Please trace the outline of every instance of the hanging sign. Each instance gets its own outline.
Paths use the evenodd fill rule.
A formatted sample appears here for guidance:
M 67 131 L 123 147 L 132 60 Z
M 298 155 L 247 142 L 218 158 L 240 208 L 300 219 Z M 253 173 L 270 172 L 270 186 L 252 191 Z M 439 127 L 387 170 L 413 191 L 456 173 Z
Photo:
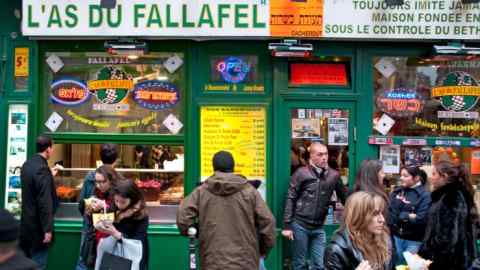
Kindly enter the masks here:
M 62 80 L 58 80 L 53 82 L 51 86 L 51 99 L 53 102 L 67 106 L 74 106 L 82 104 L 88 100 L 90 96 L 87 86 L 82 82 L 78 80 L 72 79 L 64 79 Z
M 29 48 L 19 47 L 20 48 L 15 48 L 15 59 L 14 57 L 15 64 L 14 62 L 15 68 L 15 77 L 25 77 L 29 76 Z
M 180 98 L 180 95 L 177 87 L 173 84 L 168 82 L 164 82 L 156 80 L 149 80 L 136 84 L 132 93 L 133 95 L 133 100 L 139 105 L 144 108 L 155 111 L 171 108 L 175 106 L 178 102 Z
M 403 88 L 399 88 L 397 89 L 387 90 L 377 96 L 376 101 L 377 108 L 382 111 L 392 116 L 401 118 L 404 117 L 410 117 L 422 112 L 424 107 L 425 102 L 423 98 L 419 93 L 414 90 Z

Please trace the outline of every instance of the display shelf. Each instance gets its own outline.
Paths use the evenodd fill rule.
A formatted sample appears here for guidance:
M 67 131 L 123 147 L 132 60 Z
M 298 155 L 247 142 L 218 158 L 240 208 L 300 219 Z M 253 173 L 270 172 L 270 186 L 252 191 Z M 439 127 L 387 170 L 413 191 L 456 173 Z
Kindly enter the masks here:
M 21 188 L 7 188 L 7 191 L 21 192 Z
M 147 169 L 127 168 L 116 168 L 114 169 L 118 172 L 136 172 L 155 173 L 182 173 L 185 171 L 175 170 L 153 169 Z M 97 169 L 95 168 L 59 168 L 59 171 L 94 171 Z

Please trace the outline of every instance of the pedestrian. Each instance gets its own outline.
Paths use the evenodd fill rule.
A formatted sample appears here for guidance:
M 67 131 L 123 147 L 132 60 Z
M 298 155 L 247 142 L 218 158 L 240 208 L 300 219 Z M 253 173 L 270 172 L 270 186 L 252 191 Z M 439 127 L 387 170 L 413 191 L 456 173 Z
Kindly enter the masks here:
M 96 171 L 90 171 L 85 177 L 79 197 L 79 211 L 83 219 L 83 228 L 81 232 L 80 247 L 80 253 L 85 250 L 84 244 L 86 235 L 90 227 L 88 223 L 89 219 L 88 216 L 85 216 L 85 208 L 84 200 L 92 197 L 95 193 L 95 183 Z M 101 145 L 100 150 L 100 158 L 104 166 L 110 166 L 113 168 L 118 156 L 117 146 L 114 144 L 107 143 Z M 80 254 L 77 263 L 75 270 L 88 270 L 86 263 L 83 259 L 83 256 Z M 116 178 L 121 177 L 116 173 Z
M 21 172 L 21 196 L 22 200 L 21 209 L 20 245 L 27 257 L 31 258 L 39 265 L 40 269 L 46 269 L 48 254 L 48 248 L 52 244 L 53 234 L 54 215 L 59 203 L 57 196 L 53 177 L 59 172 L 57 167 L 50 168 L 47 161 L 53 154 L 53 143 L 50 137 L 44 136 L 39 136 L 36 140 L 37 153 L 34 155 L 23 164 Z
M 344 221 L 339 229 L 333 237 L 325 253 L 325 270 L 385 270 L 390 269 L 391 251 L 389 247 L 389 238 L 390 238 L 383 213 L 386 206 L 385 200 L 381 196 L 370 192 L 358 191 L 349 196 L 344 209 Z
M 115 219 L 113 223 L 107 223 L 101 231 L 119 240 L 123 238 L 128 239 L 134 239 L 142 242 L 142 257 L 140 261 L 140 266 L 139 270 L 146 270 L 148 266 L 149 248 L 147 233 L 149 222 L 149 218 L 146 207 L 146 203 L 142 193 L 140 190 L 132 180 L 127 179 L 118 181 L 114 189 L 114 201 Z
M 365 191 L 374 193 L 382 197 L 388 205 L 388 196 L 385 190 L 383 183 L 384 177 L 385 179 L 385 174 L 383 169 L 383 165 L 381 161 L 376 159 L 365 159 L 362 163 L 360 168 L 357 173 L 356 179 L 353 191 Z M 388 211 L 385 209 L 386 212 L 384 214 Z
M 234 174 L 235 162 L 230 152 L 220 151 L 213 156 L 213 166 L 214 174 L 184 199 L 177 212 L 177 225 L 182 235 L 187 235 L 189 228 L 194 226 L 198 219 L 198 233 L 200 249 L 200 259 L 201 269 L 216 270 L 246 270 L 259 269 L 259 259 L 267 255 L 275 243 L 275 219 L 260 194 L 244 177 Z
M 0 270 L 37 270 L 37 264 L 32 260 L 24 256 L 22 252 L 18 250 L 19 228 L 19 224 L 18 222 L 11 213 L 4 209 L 0 209 Z
M 84 268 L 85 269 L 93 268 L 95 264 L 97 252 L 97 246 L 100 240 L 109 235 L 95 229 L 94 224 L 95 220 L 92 216 L 101 214 L 106 212 L 110 212 L 113 207 L 113 189 L 119 180 L 118 176 L 113 167 L 108 165 L 103 165 L 95 170 L 95 188 L 92 196 L 83 200 L 79 201 L 80 206 L 84 213 L 84 219 L 86 222 L 81 232 L 85 232 L 80 251 L 80 258 Z
M 422 184 L 427 177 L 426 173 L 417 166 L 408 166 L 401 169 L 400 174 L 401 186 L 393 191 L 390 196 L 390 203 L 388 213 L 388 224 L 392 235 L 396 253 L 395 256 L 395 265 L 405 265 L 406 263 L 403 257 L 403 252 L 407 251 L 413 254 L 417 253 L 421 245 L 425 232 L 426 223 L 431 202 L 430 194 Z
M 434 163 L 430 182 L 433 189 L 431 196 L 432 203 L 428 215 L 425 236 L 421 247 L 418 253 L 421 257 L 431 260 L 430 270 L 444 269 L 455 270 L 462 270 L 469 269 L 473 261 L 477 257 L 476 246 L 476 224 L 478 220 L 477 210 L 474 201 L 474 190 L 467 171 L 463 165 L 456 166 L 449 161 L 441 161 Z
M 338 171 L 331 169 L 328 165 L 328 150 L 326 146 L 318 142 L 313 142 L 309 148 L 309 161 L 307 165 L 300 168 L 292 175 L 285 206 L 284 217 L 284 228 L 282 235 L 293 242 L 292 249 L 293 270 L 307 270 L 307 255 L 311 253 L 311 260 L 312 264 L 310 269 L 315 270 L 323 269 L 323 259 L 326 239 L 323 227 L 331 201 L 334 190 L 342 204 L 345 202 L 346 192 Z

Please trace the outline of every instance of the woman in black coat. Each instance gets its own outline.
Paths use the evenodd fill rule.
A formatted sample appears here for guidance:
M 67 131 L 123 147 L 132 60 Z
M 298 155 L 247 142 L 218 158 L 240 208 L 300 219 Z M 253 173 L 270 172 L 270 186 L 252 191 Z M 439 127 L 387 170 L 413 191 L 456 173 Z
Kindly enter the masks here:
M 109 234 L 119 240 L 123 238 L 130 239 L 141 240 L 143 249 L 142 252 L 142 258 L 140 262 L 140 270 L 146 270 L 148 265 L 149 248 L 147 236 L 147 231 L 149 222 L 149 218 L 146 209 L 146 204 L 143 195 L 134 182 L 130 180 L 126 180 L 122 181 L 119 181 L 114 189 L 114 200 L 116 211 L 114 224 L 106 225 L 103 231 Z
M 461 270 L 468 269 L 476 256 L 476 244 L 475 246 L 476 232 L 475 225 L 477 221 L 477 211 L 473 200 L 474 191 L 469 179 L 468 174 L 463 166 L 454 166 L 451 162 L 445 161 L 435 163 L 430 181 L 434 191 L 431 193 L 432 204 L 429 213 L 425 235 L 422 246 L 419 251 L 419 255 L 426 259 L 433 261 L 429 268 L 431 270 L 443 269 L 456 270 Z
M 344 215 L 344 223 L 337 233 L 333 237 L 325 252 L 324 263 L 325 270 L 383 270 L 390 269 L 391 256 L 392 254 L 390 243 L 390 238 L 383 213 L 386 206 L 384 199 L 380 196 L 371 192 L 358 191 L 349 196 L 345 206 Z

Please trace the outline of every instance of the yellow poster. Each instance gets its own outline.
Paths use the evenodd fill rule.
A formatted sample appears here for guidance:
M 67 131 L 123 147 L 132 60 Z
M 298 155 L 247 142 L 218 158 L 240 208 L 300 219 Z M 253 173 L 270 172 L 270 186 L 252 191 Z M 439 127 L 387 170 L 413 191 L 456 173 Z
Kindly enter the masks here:
M 27 77 L 29 74 L 29 48 L 25 48 L 23 47 L 21 48 L 15 48 L 15 71 L 14 73 L 15 77 Z
M 270 0 L 270 26 L 271 36 L 278 37 L 322 37 L 323 19 L 323 0 Z
M 212 157 L 217 151 L 224 150 L 232 153 L 235 161 L 235 172 L 243 175 L 249 179 L 257 179 L 261 180 L 265 179 L 266 153 L 266 112 L 264 107 L 228 106 L 206 106 L 201 108 L 201 175 L 202 181 L 213 174 L 212 161 Z

